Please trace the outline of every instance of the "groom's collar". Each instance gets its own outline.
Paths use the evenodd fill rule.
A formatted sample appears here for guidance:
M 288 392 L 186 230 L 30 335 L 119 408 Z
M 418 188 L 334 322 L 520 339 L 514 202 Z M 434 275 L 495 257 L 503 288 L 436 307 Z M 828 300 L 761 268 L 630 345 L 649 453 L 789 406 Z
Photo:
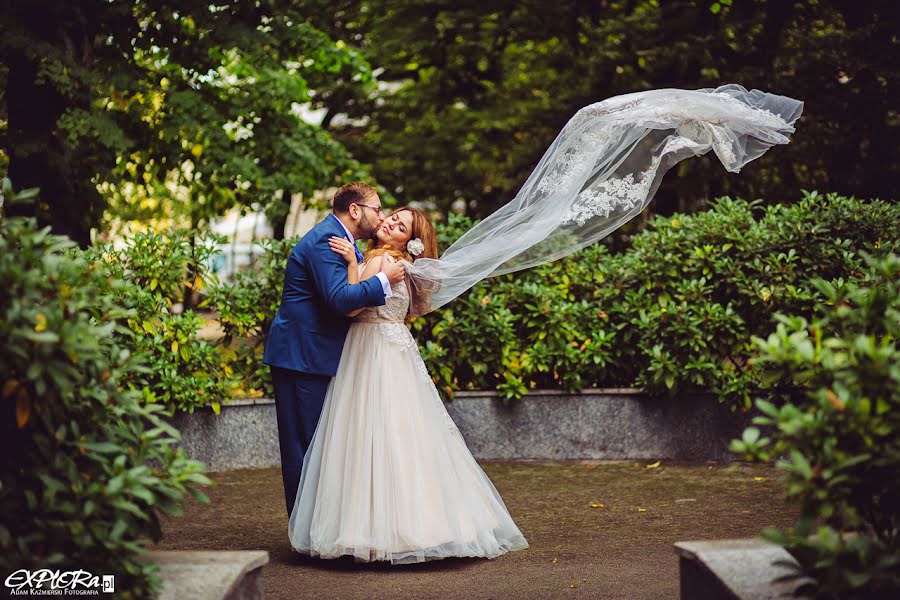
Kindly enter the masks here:
M 356 241 L 354 237 L 349 230 L 339 218 L 332 212 L 329 216 L 333 218 L 343 229 L 346 235 L 350 239 L 351 243 Z

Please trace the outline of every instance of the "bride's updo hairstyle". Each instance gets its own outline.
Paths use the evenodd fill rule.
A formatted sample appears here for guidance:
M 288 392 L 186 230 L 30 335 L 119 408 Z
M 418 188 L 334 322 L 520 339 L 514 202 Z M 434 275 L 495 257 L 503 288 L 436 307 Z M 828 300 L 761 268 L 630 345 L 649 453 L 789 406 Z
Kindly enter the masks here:
M 425 249 L 416 256 L 412 256 L 405 245 L 401 248 L 397 248 L 389 244 L 379 247 L 375 246 L 377 241 L 373 239 L 369 241 L 368 249 L 365 254 L 366 259 L 384 254 L 388 254 L 394 258 L 413 262 L 419 258 L 438 258 L 435 230 L 428 216 L 421 210 L 411 207 L 401 207 L 391 212 L 386 218 L 403 211 L 409 211 L 412 216 L 412 224 L 410 232 L 410 241 L 420 239 Z

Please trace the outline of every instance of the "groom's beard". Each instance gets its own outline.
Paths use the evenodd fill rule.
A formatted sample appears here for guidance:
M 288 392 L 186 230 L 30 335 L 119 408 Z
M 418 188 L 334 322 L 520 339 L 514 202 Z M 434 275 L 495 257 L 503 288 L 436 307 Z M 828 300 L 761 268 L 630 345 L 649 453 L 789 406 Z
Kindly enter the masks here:
M 375 239 L 377 231 L 381 224 L 377 219 L 365 215 L 363 219 L 361 220 L 359 228 L 360 232 L 360 239 Z

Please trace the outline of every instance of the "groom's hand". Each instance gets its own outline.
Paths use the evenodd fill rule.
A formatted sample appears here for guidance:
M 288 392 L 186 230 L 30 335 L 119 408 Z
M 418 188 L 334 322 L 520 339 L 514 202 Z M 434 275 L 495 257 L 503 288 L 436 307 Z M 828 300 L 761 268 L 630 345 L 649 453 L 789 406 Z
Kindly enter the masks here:
M 405 275 L 405 269 L 401 263 L 393 260 L 389 255 L 385 255 L 385 260 L 382 265 L 382 270 L 385 274 L 392 285 L 397 283 L 404 279 Z

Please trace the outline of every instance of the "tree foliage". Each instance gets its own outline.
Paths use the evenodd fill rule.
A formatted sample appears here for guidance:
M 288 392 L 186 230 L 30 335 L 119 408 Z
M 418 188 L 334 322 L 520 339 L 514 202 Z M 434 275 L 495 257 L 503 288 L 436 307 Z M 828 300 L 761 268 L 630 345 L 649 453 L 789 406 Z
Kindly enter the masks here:
M 85 245 L 109 200 L 118 205 L 118 212 L 138 215 L 160 210 L 160 202 L 173 199 L 193 225 L 237 203 L 269 205 L 279 191 L 308 194 L 343 180 L 364 176 L 360 167 L 332 137 L 301 119 L 296 108 L 308 100 L 311 88 L 346 75 L 363 92 L 371 82 L 371 71 L 360 53 L 330 38 L 304 20 L 291 1 L 186 0 L 110 1 L 11 0 L 0 7 L 0 90 L 0 147 L 11 178 L 22 187 L 41 187 L 41 198 L 35 210 L 42 221 Z M 274 217 L 283 219 L 287 209 L 277 203 L 270 208 Z
M 359 46 L 383 83 L 374 95 L 345 78 L 315 92 L 315 102 L 333 114 L 347 113 L 352 119 L 325 122 L 386 187 L 411 199 L 430 200 L 446 210 L 455 200 L 465 200 L 470 216 L 483 216 L 512 198 L 565 122 L 579 107 L 622 93 L 664 87 L 701 88 L 732 82 L 806 100 L 805 112 L 790 146 L 767 154 L 737 175 L 726 173 L 711 155 L 683 163 L 667 178 L 652 209 L 666 214 L 698 208 L 704 199 L 727 194 L 776 202 L 797 196 L 797 189 L 828 189 L 850 196 L 892 198 L 898 182 L 897 162 L 893 156 L 899 120 L 893 100 L 900 72 L 896 23 L 887 0 L 868 2 L 865 9 L 847 0 L 788 2 L 770 0 L 620 1 L 586 2 L 567 0 L 552 2 L 489 0 L 450 3 L 445 0 L 311 0 L 303 3 L 313 22 L 334 37 Z
M 460 201 L 470 216 L 483 216 L 513 196 L 566 120 L 581 106 L 618 94 L 659 87 L 708 87 L 731 81 L 806 100 L 806 108 L 791 145 L 749 164 L 739 176 L 723 171 L 711 155 L 683 163 L 667 178 L 652 209 L 664 214 L 703 207 L 705 199 L 726 194 L 780 201 L 803 189 L 823 188 L 864 197 L 893 198 L 898 178 L 893 141 L 900 120 L 891 100 L 897 84 L 900 54 L 888 0 L 873 0 L 864 11 L 848 0 L 780 1 L 645 0 L 586 2 L 399 0 L 105 1 L 13 0 L 0 7 L 0 168 L 22 185 L 42 187 L 41 219 L 83 243 L 109 201 L 121 216 L 140 218 L 172 206 L 192 226 L 236 203 L 266 205 L 280 232 L 290 193 L 306 194 L 366 173 L 344 148 L 349 148 L 391 195 L 434 202 L 443 211 Z M 299 119 L 297 107 L 309 101 L 326 111 L 322 129 Z

